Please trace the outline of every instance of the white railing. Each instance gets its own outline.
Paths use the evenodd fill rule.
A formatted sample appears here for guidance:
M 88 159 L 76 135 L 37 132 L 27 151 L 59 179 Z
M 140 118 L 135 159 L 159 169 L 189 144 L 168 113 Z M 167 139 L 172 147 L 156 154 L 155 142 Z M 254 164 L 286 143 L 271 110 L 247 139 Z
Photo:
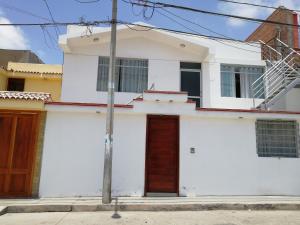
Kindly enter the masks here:
M 252 83 L 251 87 L 252 93 L 253 103 L 253 107 L 256 108 L 255 99 L 263 99 L 258 106 L 264 105 L 267 109 L 267 105 L 290 84 L 296 79 L 300 78 L 300 74 L 297 70 L 299 66 L 295 60 L 295 56 L 299 57 L 300 53 L 291 48 L 283 42 L 277 39 L 275 40 L 282 45 L 284 49 L 288 50 L 287 54 L 282 54 L 277 50 L 272 47 L 261 41 L 262 47 L 262 53 L 263 59 L 269 62 L 269 67 L 267 67 L 265 72 L 262 76 Z M 267 49 L 267 51 L 263 50 Z

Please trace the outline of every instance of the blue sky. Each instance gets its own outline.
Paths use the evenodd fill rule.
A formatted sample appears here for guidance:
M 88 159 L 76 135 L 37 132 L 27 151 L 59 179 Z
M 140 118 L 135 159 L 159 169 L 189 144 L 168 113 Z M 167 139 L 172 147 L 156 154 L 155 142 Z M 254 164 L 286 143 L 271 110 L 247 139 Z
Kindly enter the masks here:
M 26 49 L 30 49 L 40 56 L 45 63 L 55 64 L 59 64 L 63 63 L 63 55 L 57 44 L 56 34 L 54 28 L 48 28 L 43 30 L 39 27 L 0 27 L 0 48 Z M 111 0 L 100 0 L 99 2 L 87 4 L 81 4 L 73 0 L 47 0 L 49 6 L 56 21 L 63 22 L 78 22 L 81 16 L 87 21 L 98 20 L 108 20 L 111 16 Z M 173 12 L 200 25 L 233 38 L 244 39 L 259 25 L 257 23 L 234 20 L 226 18 L 200 14 L 178 10 L 168 9 Z M 50 19 L 44 0 L 0 0 L 0 23 L 18 23 L 47 22 L 46 20 L 29 15 L 17 10 L 19 9 L 27 11 L 39 16 Z M 161 2 L 165 2 L 208 10 L 228 13 L 238 15 L 261 18 L 266 18 L 272 11 L 268 9 L 226 3 L 222 3 L 217 0 L 161 0 Z M 185 28 L 177 24 L 155 11 L 153 17 L 149 20 L 145 20 L 142 15 L 135 15 L 142 10 L 138 7 L 133 8 L 129 5 L 119 0 L 118 19 L 131 22 L 140 21 L 152 24 L 157 26 L 187 31 Z M 239 0 L 241 1 L 275 6 L 282 5 L 295 9 L 300 9 L 300 0 Z M 200 33 L 204 34 L 215 35 L 206 30 L 194 25 L 181 21 L 177 19 L 188 27 Z M 61 34 L 65 33 L 66 27 L 59 27 Z M 51 40 L 47 32 L 52 36 Z

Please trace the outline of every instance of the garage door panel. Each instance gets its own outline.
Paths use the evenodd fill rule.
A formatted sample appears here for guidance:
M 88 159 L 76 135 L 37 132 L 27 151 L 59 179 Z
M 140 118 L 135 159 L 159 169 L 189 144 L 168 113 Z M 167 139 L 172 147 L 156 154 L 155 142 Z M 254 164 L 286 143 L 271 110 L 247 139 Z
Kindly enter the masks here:
M 38 112 L 12 111 L 0 111 L 0 197 L 27 197 L 31 195 L 31 186 L 34 160 L 35 146 L 36 148 L 37 129 L 39 114 Z
M 1 117 L 0 115 L 0 168 L 7 168 L 9 163 L 9 154 L 11 139 L 11 133 L 12 129 L 13 119 L 12 117 L 5 116 Z
M 11 175 L 9 188 L 9 192 L 16 193 L 26 193 L 27 189 L 26 181 L 27 177 L 26 174 L 13 174 L 15 175 Z
M 26 169 L 28 166 L 29 161 L 30 151 L 32 140 L 32 129 L 33 121 L 32 117 L 24 116 L 20 116 L 17 120 L 17 125 L 15 137 L 14 154 L 13 153 L 12 168 L 15 169 Z

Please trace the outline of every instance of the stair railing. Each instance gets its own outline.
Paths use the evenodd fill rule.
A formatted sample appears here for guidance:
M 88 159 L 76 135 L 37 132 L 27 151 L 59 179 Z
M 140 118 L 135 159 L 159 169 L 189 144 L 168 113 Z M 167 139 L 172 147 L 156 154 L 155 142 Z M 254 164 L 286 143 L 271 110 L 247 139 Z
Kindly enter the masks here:
M 252 83 L 251 87 L 253 102 L 253 106 L 255 109 L 255 99 L 260 98 L 264 99 L 263 103 L 278 91 L 278 93 L 288 85 L 288 81 L 296 79 L 295 75 L 298 75 L 300 78 L 300 74 L 297 70 L 297 65 L 295 62 L 295 54 L 300 56 L 300 53 L 291 48 L 286 44 L 280 40 L 276 39 L 282 45 L 290 51 L 284 56 L 277 50 L 261 41 L 263 47 L 269 49 L 269 52 L 273 52 L 276 55 L 275 60 L 272 53 L 269 53 L 269 58 L 263 58 L 271 65 L 265 72 L 262 76 Z M 278 61 L 276 61 L 277 58 L 281 59 Z

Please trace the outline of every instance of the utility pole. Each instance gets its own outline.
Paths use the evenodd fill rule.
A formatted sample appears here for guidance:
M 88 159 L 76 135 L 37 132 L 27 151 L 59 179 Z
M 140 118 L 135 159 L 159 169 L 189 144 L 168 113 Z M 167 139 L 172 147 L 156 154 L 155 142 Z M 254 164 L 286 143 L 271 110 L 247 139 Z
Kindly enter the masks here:
M 117 0 L 112 0 L 112 12 L 111 31 L 110 54 L 109 68 L 108 87 L 107 107 L 106 122 L 105 150 L 104 161 L 103 187 L 102 192 L 102 203 L 107 204 L 111 203 L 111 195 L 112 173 L 112 164 L 113 142 L 113 131 L 114 109 L 114 91 L 115 75 L 116 53 L 116 37 L 117 15 Z

